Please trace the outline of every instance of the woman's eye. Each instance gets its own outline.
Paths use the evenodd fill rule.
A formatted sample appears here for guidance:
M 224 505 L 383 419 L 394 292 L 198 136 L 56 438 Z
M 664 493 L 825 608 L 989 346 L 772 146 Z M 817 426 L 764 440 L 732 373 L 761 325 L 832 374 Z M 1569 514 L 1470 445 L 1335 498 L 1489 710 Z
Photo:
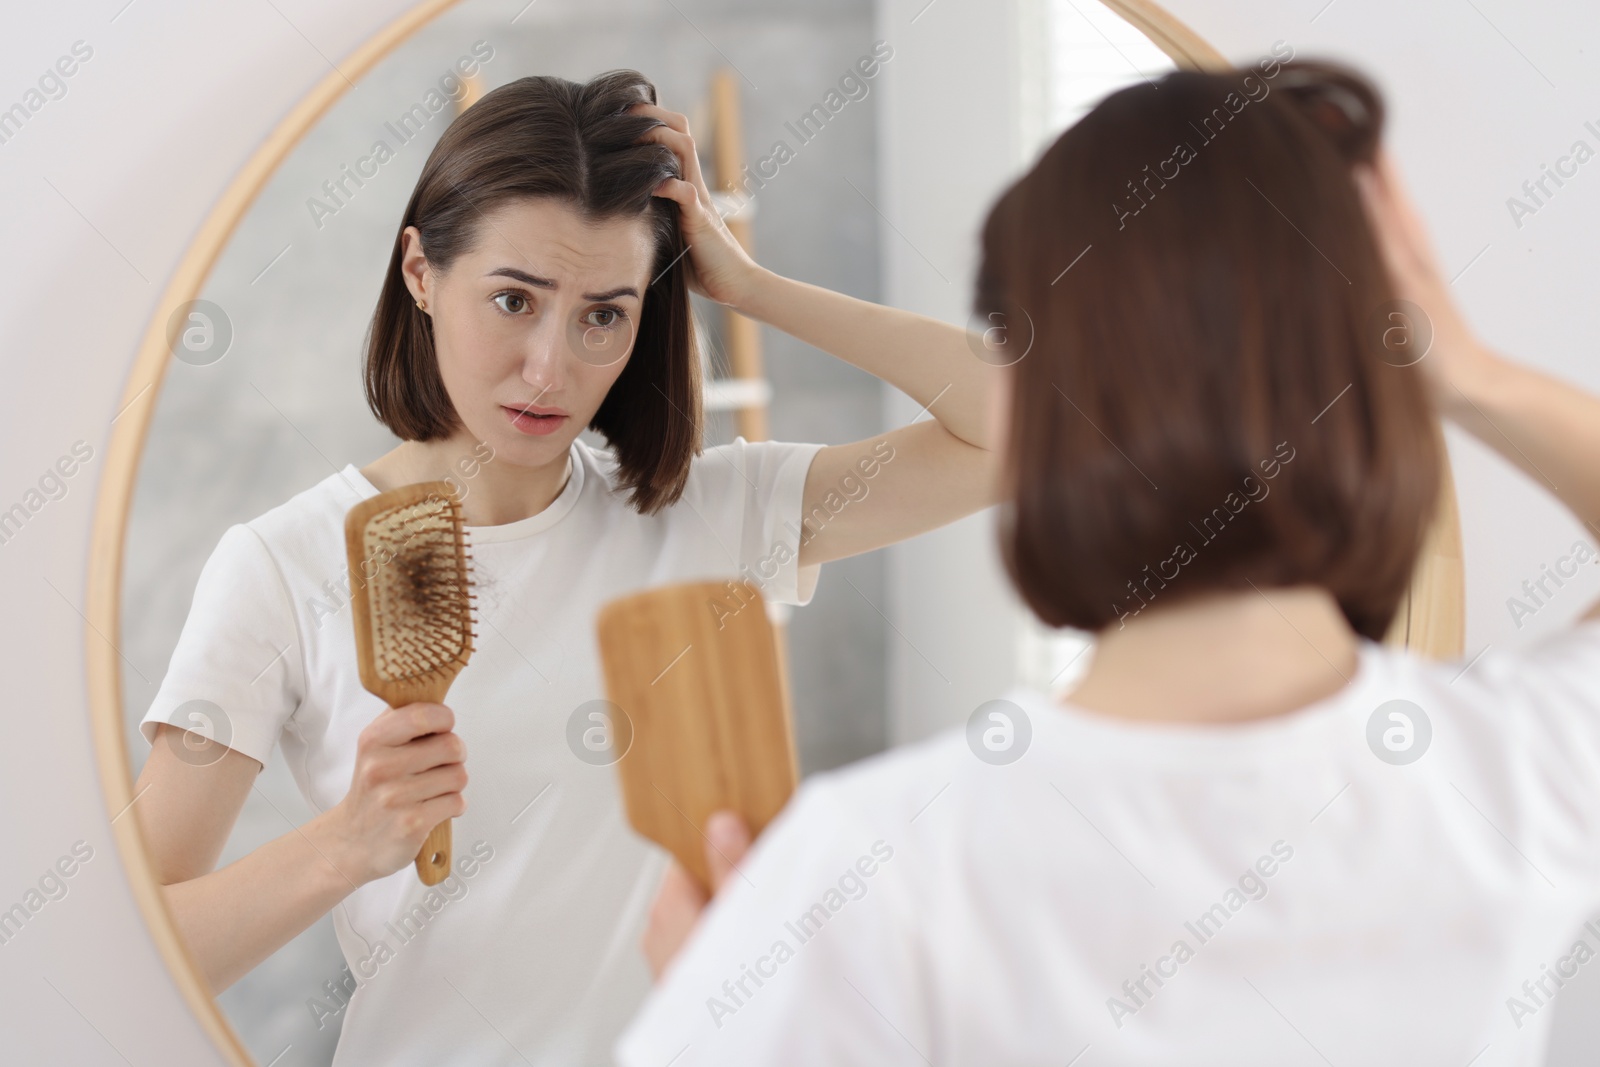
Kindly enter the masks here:
M 510 292 L 496 294 L 492 299 L 502 311 L 512 315 L 519 314 L 527 307 L 527 299 L 519 294 Z
M 619 309 L 611 308 L 600 308 L 590 312 L 585 320 L 589 325 L 602 328 L 609 328 L 619 324 L 623 316 Z

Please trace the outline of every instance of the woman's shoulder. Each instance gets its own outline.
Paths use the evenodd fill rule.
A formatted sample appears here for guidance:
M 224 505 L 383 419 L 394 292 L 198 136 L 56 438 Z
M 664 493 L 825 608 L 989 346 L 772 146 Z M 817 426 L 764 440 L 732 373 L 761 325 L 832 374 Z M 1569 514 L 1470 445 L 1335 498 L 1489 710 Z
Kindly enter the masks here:
M 1600 618 L 1584 618 L 1511 648 L 1491 642 L 1476 651 L 1445 659 L 1433 659 L 1408 650 L 1386 645 L 1375 645 L 1376 654 L 1396 679 L 1432 692 L 1443 705 L 1485 705 L 1493 709 L 1497 719 L 1506 715 L 1508 704 L 1537 705 L 1557 696 L 1589 703 L 1596 715 L 1600 717 Z
M 237 525 L 246 527 L 282 567 L 289 568 L 308 561 L 343 560 L 345 549 L 343 529 L 346 515 L 355 504 L 375 494 L 376 490 L 352 463 L 258 515 Z
M 1454 714 L 1457 722 L 1474 724 L 1481 735 L 1497 737 L 1538 737 L 1568 746 L 1579 744 L 1600 760 L 1600 618 L 1585 618 L 1514 648 L 1490 643 L 1477 652 L 1444 661 L 1429 660 L 1397 650 L 1388 653 L 1397 673 L 1410 679 L 1440 707 Z

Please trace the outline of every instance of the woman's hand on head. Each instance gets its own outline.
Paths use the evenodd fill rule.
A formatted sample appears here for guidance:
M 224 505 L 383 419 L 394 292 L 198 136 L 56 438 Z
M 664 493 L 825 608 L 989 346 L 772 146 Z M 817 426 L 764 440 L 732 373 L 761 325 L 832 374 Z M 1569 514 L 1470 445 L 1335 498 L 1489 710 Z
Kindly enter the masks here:
M 345 798 L 319 818 L 336 853 L 328 858 L 347 878 L 359 885 L 393 873 L 412 863 L 431 830 L 442 821 L 461 816 L 466 809 L 465 743 L 454 731 L 454 713 L 443 704 L 415 703 L 384 710 L 359 735 L 351 786 Z
M 1417 305 L 1427 317 L 1426 327 L 1431 331 L 1431 345 L 1419 364 L 1438 409 L 1449 414 L 1467 404 L 1478 376 L 1495 357 L 1482 345 L 1461 313 L 1439 266 L 1424 226 L 1387 152 L 1380 146 L 1374 167 L 1357 164 L 1354 176 L 1397 297 Z
M 679 863 L 673 862 L 666 873 L 650 910 L 647 927 L 641 939 L 641 946 L 653 976 L 657 981 L 692 933 L 711 897 Z M 718 811 L 709 818 L 705 831 L 707 864 L 715 892 L 719 890 L 743 859 L 750 845 L 749 831 L 742 819 L 731 811 Z
M 633 113 L 655 118 L 664 124 L 648 130 L 644 138 L 667 146 L 678 158 L 683 179 L 665 179 L 654 193 L 679 204 L 680 231 L 689 249 L 691 289 L 712 300 L 737 308 L 759 267 L 744 250 L 720 217 L 705 181 L 686 116 L 642 101 L 631 109 Z

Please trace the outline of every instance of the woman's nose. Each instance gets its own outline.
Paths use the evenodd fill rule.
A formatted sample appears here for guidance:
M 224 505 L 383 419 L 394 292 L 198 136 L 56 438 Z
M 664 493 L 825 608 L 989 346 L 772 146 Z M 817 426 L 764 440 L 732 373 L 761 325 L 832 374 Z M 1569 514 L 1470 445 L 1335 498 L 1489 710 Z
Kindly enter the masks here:
M 550 317 L 536 326 L 529 334 L 526 342 L 523 360 L 523 379 L 531 385 L 546 392 L 558 392 L 562 385 L 563 371 L 566 358 L 565 339 L 554 318 Z

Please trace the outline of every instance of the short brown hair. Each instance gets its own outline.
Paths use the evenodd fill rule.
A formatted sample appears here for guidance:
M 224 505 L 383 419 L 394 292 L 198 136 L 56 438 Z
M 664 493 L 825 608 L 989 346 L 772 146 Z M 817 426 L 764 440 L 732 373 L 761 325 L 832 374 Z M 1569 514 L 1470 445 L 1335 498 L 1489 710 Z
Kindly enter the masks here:
M 1354 162 L 1372 162 L 1383 123 L 1382 98 L 1364 76 L 1335 63 L 1297 61 L 1208 73 L 1181 71 L 1113 93 L 1062 135 L 994 205 L 983 230 L 976 308 L 1013 331 L 1031 329 L 1031 350 L 1015 365 L 1000 536 L 1004 565 L 1025 601 L 1046 624 L 1098 630 L 1152 603 L 1226 589 L 1314 584 L 1330 590 L 1355 632 L 1381 640 L 1402 600 L 1439 492 L 1442 458 L 1419 369 L 1386 357 L 1384 328 L 1394 295 L 1350 170 Z
M 647 217 L 655 239 L 655 257 L 631 356 L 588 427 L 606 436 L 617 458 L 619 487 L 631 490 L 630 504 L 644 514 L 657 511 L 679 499 L 702 438 L 701 370 L 675 201 L 651 195 L 665 177 L 682 177 L 676 155 L 664 145 L 638 139 L 659 120 L 627 111 L 636 102 L 656 103 L 655 86 L 637 72 L 619 69 L 581 83 L 545 76 L 524 77 L 485 94 L 447 128 L 426 162 L 402 218 L 366 342 L 364 379 L 367 402 L 378 419 L 404 440 L 425 441 L 448 437 L 460 421 L 439 374 L 429 317 L 416 306 L 402 279 L 400 232 L 415 224 L 430 267 L 442 273 L 477 240 L 483 215 L 508 200 L 548 197 L 569 203 L 587 219 Z

